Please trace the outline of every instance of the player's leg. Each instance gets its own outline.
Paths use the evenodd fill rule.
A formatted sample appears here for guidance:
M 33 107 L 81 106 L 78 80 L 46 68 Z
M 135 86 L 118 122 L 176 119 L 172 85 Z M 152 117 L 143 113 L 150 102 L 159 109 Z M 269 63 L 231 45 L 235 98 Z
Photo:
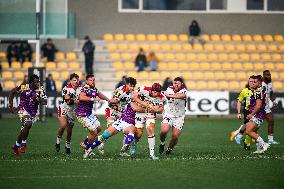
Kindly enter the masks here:
M 160 139 L 159 152 L 161 155 L 164 151 L 165 144 L 165 140 L 167 136 L 167 134 L 169 130 L 171 127 L 172 123 L 172 119 L 166 116 L 163 116 L 163 121 L 162 119 L 160 134 Z
M 59 116 L 58 115 L 58 119 L 60 123 L 60 126 L 57 132 L 57 135 L 55 147 L 56 152 L 59 152 L 60 150 L 60 145 L 62 137 L 63 134 L 66 127 L 67 127 L 68 123 L 66 116 L 61 116 L 63 115 Z
M 65 148 L 66 154 L 70 154 L 71 152 L 71 142 L 72 132 L 74 124 L 74 123 L 70 121 L 68 124 L 66 130 L 67 128 L 66 141 Z
M 181 117 L 172 118 L 172 136 L 168 147 L 166 151 L 167 156 L 168 155 L 171 154 L 172 150 L 173 150 L 175 145 L 177 144 L 179 136 L 181 135 L 184 123 L 185 116 L 179 116 Z
M 148 143 L 150 159 L 154 160 L 159 159 L 159 158 L 155 156 L 155 133 L 154 129 L 155 119 L 153 118 L 148 118 L 146 121 L 146 127 L 148 138 Z
M 123 126 L 123 130 L 125 137 L 126 135 L 124 142 L 124 144 L 121 149 L 120 154 L 122 156 L 128 156 L 132 155 L 127 153 L 127 152 L 130 146 L 133 142 L 134 140 L 135 126 L 127 123 L 125 123 L 121 126 Z
M 279 142 L 275 141 L 273 137 L 274 131 L 274 117 L 271 111 L 270 113 L 266 114 L 266 117 L 265 117 L 268 123 L 268 143 L 271 144 L 279 144 Z
M 134 134 L 135 139 L 133 143 L 131 143 L 130 150 L 130 155 L 132 155 L 136 153 L 136 148 L 137 144 L 142 136 L 143 134 L 143 130 L 146 120 L 145 115 L 141 114 L 143 115 L 136 114 L 135 121 L 135 136 Z

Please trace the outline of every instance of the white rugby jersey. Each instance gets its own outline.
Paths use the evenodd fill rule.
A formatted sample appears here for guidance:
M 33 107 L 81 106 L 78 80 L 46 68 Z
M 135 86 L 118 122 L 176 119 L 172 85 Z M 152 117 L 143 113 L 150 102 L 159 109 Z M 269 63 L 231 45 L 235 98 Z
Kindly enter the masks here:
M 186 109 L 186 99 L 185 99 L 167 98 L 167 102 L 165 106 L 164 107 L 164 113 L 168 115 L 175 116 L 181 116 L 185 115 Z M 174 92 L 174 88 L 175 87 L 171 86 L 167 88 L 166 93 L 171 94 L 177 94 Z M 187 94 L 187 90 L 184 88 L 181 89 L 181 90 L 176 93 L 178 93 Z
M 269 108 L 270 106 L 270 93 L 273 91 L 272 82 L 271 82 L 267 84 L 263 81 L 262 84 L 262 90 L 266 95 L 266 108 Z
M 116 105 L 120 108 L 120 111 L 123 111 L 128 103 L 131 101 L 131 97 L 132 93 L 128 92 L 126 92 L 126 85 L 123 85 L 116 89 L 113 93 L 113 98 L 115 98 L 119 99 L 119 101 Z M 109 107 L 111 107 L 110 105 L 109 103 Z
M 69 84 L 65 86 L 62 90 L 62 97 L 66 96 L 64 95 L 69 95 L 71 100 L 74 100 L 75 98 L 79 99 L 80 93 L 82 87 L 80 85 L 76 88 L 78 89 L 74 89 L 71 84 Z M 74 105 L 68 105 L 64 99 L 62 102 L 62 106 L 68 108 L 72 108 L 72 109 L 76 107 L 75 103 Z

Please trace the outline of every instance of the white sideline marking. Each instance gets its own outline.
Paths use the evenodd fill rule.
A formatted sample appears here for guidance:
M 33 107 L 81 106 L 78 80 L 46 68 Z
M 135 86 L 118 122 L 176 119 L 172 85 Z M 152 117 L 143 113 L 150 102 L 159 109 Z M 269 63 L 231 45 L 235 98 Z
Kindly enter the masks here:
M 4 177 L 0 177 L 0 179 L 45 179 L 52 178 L 50 179 L 55 178 L 96 178 L 95 176 L 79 175 L 56 175 L 58 176 L 54 175 L 49 175 L 47 176 L 12 176 Z

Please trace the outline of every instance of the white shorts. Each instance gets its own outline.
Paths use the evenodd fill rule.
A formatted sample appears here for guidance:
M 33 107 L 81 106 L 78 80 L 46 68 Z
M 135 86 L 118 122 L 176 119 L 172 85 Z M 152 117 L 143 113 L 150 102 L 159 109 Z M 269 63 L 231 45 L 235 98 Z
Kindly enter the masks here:
M 105 111 L 107 122 L 108 126 L 109 125 L 113 124 L 114 121 L 118 119 L 119 119 L 119 118 L 121 114 L 121 112 L 115 110 L 110 108 L 106 108 Z M 109 119 L 110 118 L 112 119 Z
M 146 124 L 146 128 L 148 128 L 149 127 L 151 123 L 155 124 L 155 117 L 151 117 L 153 116 L 149 117 L 148 118 L 147 113 L 136 113 L 135 120 L 135 127 L 138 128 L 144 128 L 145 123 Z
M 133 126 L 133 125 L 121 120 L 117 120 L 111 125 L 118 131 L 123 131 L 128 127 Z
M 255 124 L 259 127 L 262 125 L 263 121 L 263 119 L 260 119 L 253 116 L 250 120 L 251 121 L 255 123 L 257 123 Z
M 25 109 L 22 109 L 18 111 L 18 115 L 20 119 L 22 125 L 25 126 L 27 122 L 31 122 L 32 124 L 32 125 L 37 121 L 36 117 L 32 117 Z
M 176 116 L 172 116 L 164 114 L 163 113 L 163 118 L 162 123 L 167 124 L 168 124 L 172 127 L 177 128 L 175 129 L 181 130 L 183 129 L 184 123 L 185 115 L 177 117 Z
M 94 114 L 92 114 L 90 115 L 85 117 L 83 116 L 77 116 L 78 120 L 79 123 L 85 128 L 90 131 L 95 131 L 100 125 L 100 123 L 97 118 Z
M 76 114 L 75 112 L 76 111 L 70 108 L 65 107 L 64 105 L 60 105 L 57 110 L 57 116 L 60 117 L 66 117 L 68 123 L 74 123 Z
M 266 108 L 265 111 L 266 114 L 272 113 L 271 109 L 270 108 Z

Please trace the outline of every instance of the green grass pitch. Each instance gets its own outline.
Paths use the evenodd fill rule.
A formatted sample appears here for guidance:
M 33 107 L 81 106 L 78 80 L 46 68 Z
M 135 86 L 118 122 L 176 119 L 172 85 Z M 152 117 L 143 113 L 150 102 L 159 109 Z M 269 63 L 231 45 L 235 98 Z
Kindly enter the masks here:
M 244 151 L 242 147 L 229 141 L 229 132 L 238 127 L 240 122 L 232 118 L 191 118 L 186 120 L 183 133 L 176 148 L 171 156 L 162 155 L 158 161 L 152 161 L 148 159 L 146 132 L 138 146 L 137 154 L 130 158 L 119 157 L 119 151 L 121 147 L 123 137 L 121 133 L 113 137 L 105 144 L 105 156 L 96 155 L 86 160 L 82 158 L 82 151 L 79 146 L 79 142 L 88 134 L 77 122 L 73 130 L 72 147 L 72 154 L 68 157 L 64 152 L 65 134 L 62 141 L 60 154 L 56 154 L 54 148 L 57 130 L 59 123 L 56 118 L 48 118 L 46 123 L 37 123 L 31 130 L 26 153 L 17 158 L 13 154 L 11 149 L 20 128 L 18 118 L 8 118 L 0 119 L 0 188 L 23 188 L 66 188 L 70 189 L 87 188 L 103 189 L 112 188 L 122 188 L 126 189 L 137 188 L 145 189 L 150 188 L 166 189 L 183 188 L 227 188 L 231 189 L 246 188 L 270 188 L 284 188 L 284 118 L 276 118 L 275 138 L 282 144 L 272 146 L 264 155 L 257 155 Z M 160 123 L 158 119 L 156 126 L 156 148 L 158 153 Z M 267 141 L 267 123 L 265 122 L 260 131 L 263 138 Z M 104 129 L 106 124 L 104 117 L 99 117 Z M 255 151 L 255 144 L 251 150 Z

